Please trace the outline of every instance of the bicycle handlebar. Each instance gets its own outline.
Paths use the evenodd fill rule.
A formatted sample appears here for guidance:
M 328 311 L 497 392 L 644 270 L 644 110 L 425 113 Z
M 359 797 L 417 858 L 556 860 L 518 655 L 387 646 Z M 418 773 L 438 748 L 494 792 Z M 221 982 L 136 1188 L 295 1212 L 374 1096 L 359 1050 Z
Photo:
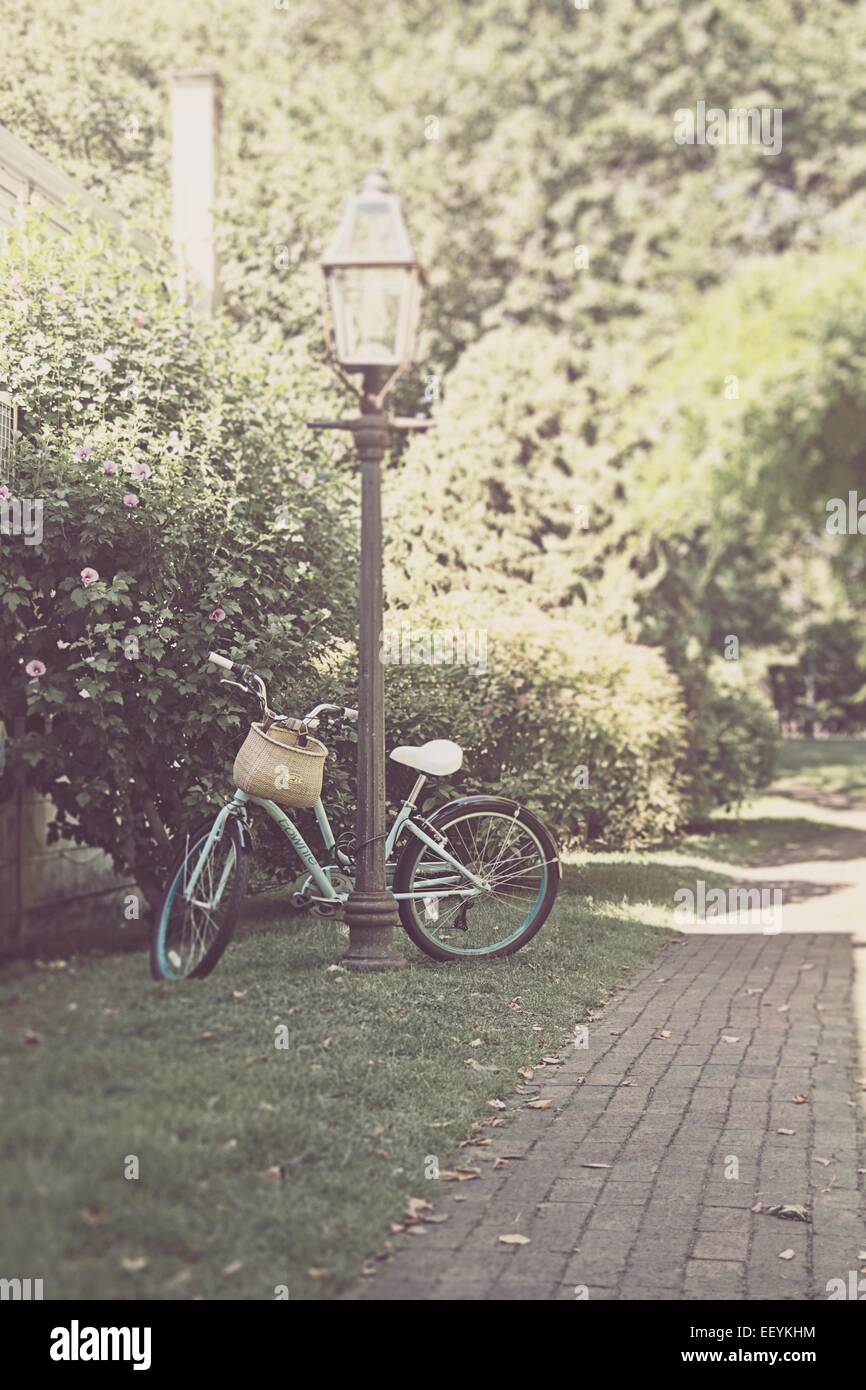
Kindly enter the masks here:
M 301 721 L 279 715 L 269 709 L 265 682 L 248 665 L 234 662 L 218 653 L 210 652 L 208 656 L 209 662 L 239 677 L 239 682 L 225 682 L 238 684 L 258 699 L 262 708 L 262 713 L 273 722 L 296 731 L 319 727 L 319 715 L 327 713 L 334 713 L 351 723 L 357 723 L 358 713 L 357 709 L 330 704 L 318 704 Z

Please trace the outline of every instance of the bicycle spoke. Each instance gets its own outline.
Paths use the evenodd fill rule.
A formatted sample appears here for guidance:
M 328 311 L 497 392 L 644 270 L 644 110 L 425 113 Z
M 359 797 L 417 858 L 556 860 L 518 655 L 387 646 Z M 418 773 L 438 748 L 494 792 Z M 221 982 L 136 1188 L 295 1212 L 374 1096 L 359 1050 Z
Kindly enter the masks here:
M 424 900 L 424 885 L 444 872 L 446 862 L 436 851 L 427 847 L 420 853 L 413 875 L 412 889 L 418 896 L 417 916 L 425 934 L 455 950 L 482 951 L 495 948 L 518 933 L 530 918 L 546 882 L 548 864 L 537 840 L 515 816 L 501 812 L 472 811 L 447 826 L 445 851 L 485 886 L 483 891 L 469 890 L 469 881 L 464 879 L 465 889 L 451 897 Z
M 180 871 L 165 930 L 164 945 L 165 954 L 176 976 L 180 977 L 190 975 L 208 954 L 221 929 L 220 909 L 230 891 L 229 883 L 237 865 L 236 850 L 229 837 L 223 837 L 211 846 L 201 867 L 193 894 L 187 898 L 187 885 L 195 872 L 207 841 L 207 836 L 202 836 L 193 844 L 188 844 L 184 864 Z

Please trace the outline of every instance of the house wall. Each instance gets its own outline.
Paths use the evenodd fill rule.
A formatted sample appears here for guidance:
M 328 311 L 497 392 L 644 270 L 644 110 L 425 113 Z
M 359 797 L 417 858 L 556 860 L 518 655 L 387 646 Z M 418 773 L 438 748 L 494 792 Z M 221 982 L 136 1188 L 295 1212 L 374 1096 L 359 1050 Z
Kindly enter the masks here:
M 55 812 L 50 799 L 24 790 L 15 793 L 0 806 L 0 955 L 25 947 L 36 937 L 79 925 L 84 917 L 92 927 L 123 926 L 126 896 L 135 892 L 135 884 L 115 874 L 110 858 L 104 852 L 66 840 L 48 844 L 48 826 Z

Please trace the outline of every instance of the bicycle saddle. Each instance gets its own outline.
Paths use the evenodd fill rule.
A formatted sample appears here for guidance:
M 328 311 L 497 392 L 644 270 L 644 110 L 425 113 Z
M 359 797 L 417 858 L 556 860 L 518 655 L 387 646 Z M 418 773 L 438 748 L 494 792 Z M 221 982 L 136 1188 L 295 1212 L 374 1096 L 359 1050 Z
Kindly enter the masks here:
M 463 752 L 459 745 L 449 740 L 438 739 L 429 741 L 420 746 L 400 746 L 391 751 L 390 758 L 396 762 L 410 767 L 424 774 L 436 776 L 444 776 L 455 772 L 462 766 Z

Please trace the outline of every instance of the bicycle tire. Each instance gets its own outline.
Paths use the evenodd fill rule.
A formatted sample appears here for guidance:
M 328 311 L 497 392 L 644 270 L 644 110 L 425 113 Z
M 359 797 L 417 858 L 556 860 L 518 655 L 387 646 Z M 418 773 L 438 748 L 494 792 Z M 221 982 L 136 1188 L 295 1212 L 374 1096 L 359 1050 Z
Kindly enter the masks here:
M 517 933 L 501 944 L 483 948 L 451 948 L 429 936 L 418 919 L 415 902 L 406 898 L 398 901 L 401 922 L 410 939 L 429 957 L 442 961 L 505 957 L 524 947 L 543 926 L 555 902 L 562 878 L 556 843 L 551 833 L 538 817 L 514 801 L 498 797 L 472 796 L 447 803 L 428 818 L 428 824 L 444 833 L 457 822 L 474 815 L 505 816 L 518 822 L 538 841 L 547 871 L 543 890 L 530 917 Z M 413 835 L 405 843 L 396 867 L 393 888 L 395 893 L 412 891 L 413 874 L 421 856 L 429 848 Z
M 230 836 L 236 859 L 228 898 L 222 910 L 219 924 L 211 944 L 193 968 L 180 974 L 167 969 L 166 939 L 172 905 L 175 898 L 184 864 L 190 858 L 194 862 L 204 840 L 213 826 L 214 816 L 202 821 L 186 836 L 169 869 L 166 892 L 150 937 L 150 972 L 155 980 L 176 982 L 182 979 L 204 979 L 213 971 L 230 943 L 236 927 L 242 901 L 246 893 L 250 867 L 250 848 L 247 835 L 235 816 L 228 816 L 222 835 Z

